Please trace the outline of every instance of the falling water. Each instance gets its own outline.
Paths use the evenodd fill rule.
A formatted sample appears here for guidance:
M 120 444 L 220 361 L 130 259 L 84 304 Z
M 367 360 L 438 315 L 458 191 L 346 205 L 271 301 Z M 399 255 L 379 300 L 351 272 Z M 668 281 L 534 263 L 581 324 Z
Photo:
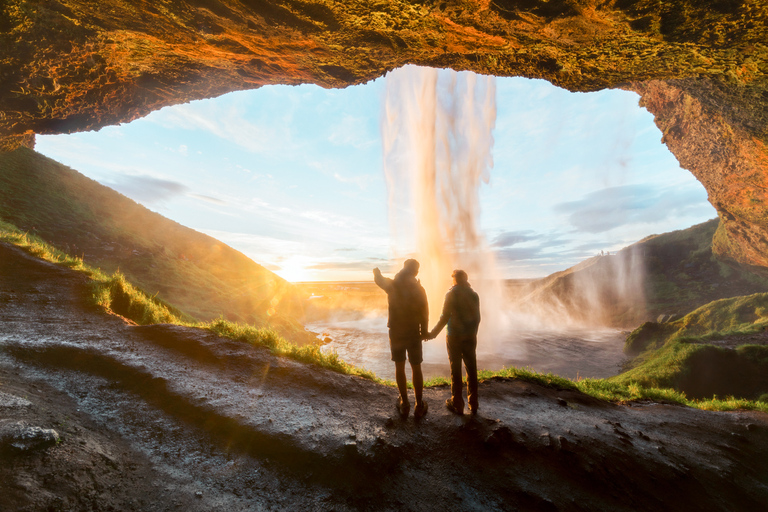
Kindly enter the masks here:
M 502 289 L 493 254 L 479 228 L 480 209 L 479 190 L 482 182 L 488 183 L 492 166 L 493 132 L 496 116 L 495 78 L 468 73 L 407 66 L 388 74 L 382 124 L 385 172 L 388 184 L 390 220 L 394 255 L 400 262 L 407 257 L 414 257 L 421 262 L 420 278 L 428 294 L 432 326 L 439 315 L 444 295 L 451 285 L 451 271 L 456 268 L 464 268 L 481 299 L 482 322 L 479 336 L 481 345 L 495 341 L 504 325 Z

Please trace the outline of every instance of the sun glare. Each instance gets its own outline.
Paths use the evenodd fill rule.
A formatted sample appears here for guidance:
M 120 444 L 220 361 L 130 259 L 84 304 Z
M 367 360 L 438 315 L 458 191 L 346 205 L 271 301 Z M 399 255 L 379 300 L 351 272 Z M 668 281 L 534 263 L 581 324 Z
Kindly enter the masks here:
M 310 267 L 312 263 L 308 258 L 297 256 L 291 256 L 280 263 L 280 268 L 274 271 L 279 276 L 288 281 L 293 283 L 313 280 L 315 274 L 307 267 Z

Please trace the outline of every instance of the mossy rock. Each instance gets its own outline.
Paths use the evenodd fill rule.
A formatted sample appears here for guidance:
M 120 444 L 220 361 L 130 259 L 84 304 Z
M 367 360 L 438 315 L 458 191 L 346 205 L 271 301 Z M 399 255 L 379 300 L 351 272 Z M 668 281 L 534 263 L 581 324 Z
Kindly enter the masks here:
M 650 321 L 644 323 L 639 327 L 630 333 L 625 342 L 624 353 L 630 356 L 635 356 L 649 349 L 654 349 L 662 346 L 667 336 L 673 333 L 676 330 L 668 324 L 664 324 Z

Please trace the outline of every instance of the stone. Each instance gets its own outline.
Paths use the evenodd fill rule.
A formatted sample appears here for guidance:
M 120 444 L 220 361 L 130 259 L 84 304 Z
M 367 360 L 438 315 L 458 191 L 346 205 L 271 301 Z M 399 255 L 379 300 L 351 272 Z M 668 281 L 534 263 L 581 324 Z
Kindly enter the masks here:
M 2 392 L 0 392 L 0 408 L 17 408 L 28 407 L 33 403 L 24 398 Z
M 0 425 L 0 447 L 6 446 L 19 451 L 28 451 L 46 448 L 59 442 L 60 438 L 58 432 L 52 429 L 46 429 L 38 426 L 30 425 L 23 421 L 18 421 L 14 422 L 6 421 Z

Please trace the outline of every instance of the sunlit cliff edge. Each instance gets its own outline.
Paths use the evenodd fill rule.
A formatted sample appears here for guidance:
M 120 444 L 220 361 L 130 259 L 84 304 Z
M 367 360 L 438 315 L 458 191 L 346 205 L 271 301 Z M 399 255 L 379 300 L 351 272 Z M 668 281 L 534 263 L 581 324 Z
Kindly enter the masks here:
M 270 84 L 314 83 L 331 88 L 366 82 L 407 63 L 507 76 L 538 77 L 575 92 L 617 87 L 636 91 L 664 134 L 663 140 L 681 163 L 703 183 L 722 220 L 716 251 L 723 257 L 764 270 L 768 265 L 767 175 L 768 111 L 768 6 L 759 0 L 575 1 L 558 0 L 449 2 L 437 1 L 344 2 L 325 0 L 271 0 L 259 2 L 226 0 L 150 2 L 5 1 L 0 8 L 0 147 L 12 148 L 20 144 L 33 145 L 35 133 L 65 133 L 127 122 L 164 106 Z

